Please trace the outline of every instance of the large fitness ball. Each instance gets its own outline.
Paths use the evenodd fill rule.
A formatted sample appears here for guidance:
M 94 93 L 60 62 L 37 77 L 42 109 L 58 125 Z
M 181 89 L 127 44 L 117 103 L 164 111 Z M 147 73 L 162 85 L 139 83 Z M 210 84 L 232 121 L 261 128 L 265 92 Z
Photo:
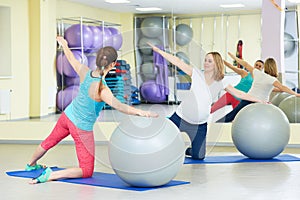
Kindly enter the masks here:
M 74 85 L 72 86 L 66 87 L 65 89 L 61 90 L 57 93 L 57 108 L 61 111 L 63 111 L 72 101 L 77 95 L 79 91 L 79 87 L 78 85 Z
M 109 28 L 108 27 L 100 26 L 101 27 L 97 27 L 99 28 L 102 39 L 103 42 L 101 47 L 109 46 L 113 46 L 113 41 L 112 34 Z
M 130 185 L 138 187 L 152 187 L 164 185 L 171 181 L 177 174 L 183 164 L 185 156 L 185 144 L 179 129 L 169 119 L 163 118 L 150 118 L 131 116 L 120 123 L 112 134 L 108 145 L 109 157 L 112 167 L 116 174 L 124 181 Z
M 193 31 L 191 27 L 185 24 L 180 24 L 176 26 L 176 44 L 179 44 L 177 45 L 183 46 L 187 44 L 192 40 L 193 36 Z
M 80 77 L 78 76 L 74 77 L 70 77 L 66 76 L 63 78 L 64 82 L 64 86 L 67 87 L 75 85 L 79 86 L 80 84 Z
M 290 96 L 290 94 L 285 92 L 281 92 L 277 94 L 271 99 L 271 103 L 275 105 L 275 106 L 279 106 L 280 103 L 286 98 Z
M 67 59 L 67 58 L 64 53 L 62 56 L 62 62 L 60 64 L 63 66 L 59 67 L 58 68 L 58 69 L 62 68 L 63 74 L 69 77 L 74 77 L 78 76 L 78 75 L 72 66 Z M 85 64 L 83 65 L 88 65 L 88 61 L 87 58 L 81 51 L 77 50 L 72 50 L 72 52 L 74 56 L 79 62 Z
M 153 62 L 145 62 L 147 63 L 143 63 L 140 68 L 142 78 L 144 81 L 153 80 L 156 78 L 158 71 L 157 67 L 155 66 L 154 66 Z
M 85 49 L 87 49 L 91 47 L 93 45 L 94 41 L 93 33 L 89 26 L 85 25 L 77 24 L 75 24 L 66 29 L 64 36 L 65 38 L 68 42 L 69 47 L 78 47 L 76 48 L 82 47 Z M 84 43 L 81 43 L 81 39 L 82 37 L 82 42 Z
M 119 31 L 119 30 L 113 27 L 110 27 L 109 30 L 110 30 L 112 35 L 111 34 L 112 40 L 112 47 L 116 50 L 120 50 L 120 49 L 122 46 L 123 40 L 122 35 Z
M 163 33 L 163 21 L 161 17 L 148 17 L 144 19 L 141 24 L 141 30 L 144 36 L 152 38 L 155 38 L 161 36 Z
M 63 75 L 63 54 L 64 56 L 63 52 L 59 51 L 57 51 L 56 58 L 56 66 L 57 72 L 61 75 Z
M 288 119 L 284 113 L 277 107 L 270 104 L 255 103 L 247 106 L 242 109 L 236 116 L 232 124 L 231 130 L 233 143 L 240 152 L 244 155 L 250 158 L 255 159 L 270 159 L 280 154 L 285 148 L 288 143 L 290 136 L 290 127 Z
M 147 44 L 150 43 L 154 45 L 154 46 L 158 46 L 162 45 L 162 43 L 159 39 L 153 38 L 142 37 L 139 41 L 138 44 L 139 49 L 142 54 L 147 55 L 152 55 L 153 51 L 151 47 Z
M 190 64 L 190 60 L 188 56 L 183 52 L 180 51 L 176 53 L 176 56 L 181 60 L 187 64 Z
M 96 70 L 97 67 L 96 62 L 96 56 L 94 55 L 88 55 L 87 58 L 88 62 L 88 66 L 92 71 Z
M 295 52 L 296 48 L 296 41 L 294 37 L 290 34 L 285 32 L 284 35 L 284 55 L 286 58 L 289 57 Z
M 164 102 L 167 98 L 168 97 L 164 94 L 162 94 L 162 88 L 160 87 L 164 87 L 158 84 L 153 80 L 149 80 L 147 81 L 142 83 L 141 87 L 140 88 L 140 92 L 143 98 L 148 101 L 152 103 L 160 103 Z
M 286 115 L 290 123 L 300 123 L 300 98 L 295 96 L 291 96 L 286 98 L 279 104 L 279 107 Z
M 90 53 L 97 52 L 103 45 L 103 40 L 101 32 L 99 28 L 100 27 L 94 26 L 89 26 L 90 30 L 91 29 L 93 36 L 92 38 L 93 40 L 92 46 L 91 44 L 90 49 L 85 50 L 86 53 Z

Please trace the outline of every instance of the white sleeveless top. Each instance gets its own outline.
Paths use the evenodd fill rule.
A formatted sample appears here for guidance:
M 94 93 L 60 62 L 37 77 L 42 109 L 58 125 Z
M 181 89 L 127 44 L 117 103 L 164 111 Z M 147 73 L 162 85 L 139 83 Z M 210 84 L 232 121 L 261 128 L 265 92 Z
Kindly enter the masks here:
M 269 101 L 269 98 L 272 91 L 274 87 L 273 84 L 277 79 L 257 69 L 254 69 L 253 72 L 253 82 L 251 87 L 247 94 L 249 94 L 258 99 L 264 101 Z

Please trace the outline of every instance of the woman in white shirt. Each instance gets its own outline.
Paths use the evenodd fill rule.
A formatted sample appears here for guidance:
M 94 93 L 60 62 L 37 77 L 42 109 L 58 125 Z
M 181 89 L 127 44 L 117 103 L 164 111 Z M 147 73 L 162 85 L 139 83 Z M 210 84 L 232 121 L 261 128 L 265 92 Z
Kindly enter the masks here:
M 210 114 L 210 110 L 214 99 L 216 99 L 219 94 L 224 88 L 223 82 L 221 81 L 224 77 L 224 64 L 221 55 L 217 52 L 211 52 L 206 54 L 204 65 L 204 72 L 187 64 L 177 57 L 163 51 L 149 43 L 154 51 L 158 53 L 171 63 L 180 68 L 184 72 L 191 77 L 192 82 L 191 87 L 187 95 L 185 95 L 177 109 L 169 119 L 182 131 L 186 132 L 188 134 L 191 141 L 191 148 L 186 149 L 186 155 L 191 156 L 192 159 L 205 159 L 206 147 L 207 121 Z
M 246 93 L 236 90 L 229 90 L 227 91 L 236 96 L 242 100 L 237 107 L 230 112 L 222 118 L 216 122 L 232 122 L 239 111 L 244 107 L 252 103 L 259 102 L 265 103 L 269 102 L 269 97 L 271 93 L 274 89 L 277 91 L 285 92 L 293 95 L 300 96 L 300 95 L 295 92 L 287 87 L 281 84 L 277 79 L 278 74 L 276 61 L 272 58 L 266 59 L 264 66 L 264 72 L 260 71 L 261 70 L 256 69 L 244 60 L 238 58 L 232 54 L 228 53 L 230 57 L 237 61 L 240 64 L 246 68 L 249 72 L 253 74 L 253 82 L 250 90 Z

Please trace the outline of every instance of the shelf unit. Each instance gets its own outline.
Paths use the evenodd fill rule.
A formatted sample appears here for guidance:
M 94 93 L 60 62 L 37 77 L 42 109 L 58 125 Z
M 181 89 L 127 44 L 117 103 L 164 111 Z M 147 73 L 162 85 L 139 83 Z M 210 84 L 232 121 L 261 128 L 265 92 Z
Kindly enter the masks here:
M 57 35 L 65 37 L 66 35 L 66 30 L 72 26 L 79 25 L 79 32 L 76 32 L 76 36 L 80 38 L 80 41 L 78 41 L 78 45 L 70 47 L 71 50 L 79 54 L 80 62 L 90 67 L 88 68 L 95 69 L 96 67 L 95 62 L 96 54 L 97 50 L 104 46 L 112 46 L 108 38 L 105 34 L 106 28 L 112 28 L 119 29 L 121 25 L 100 20 L 83 17 L 70 17 L 68 18 L 63 18 L 57 19 Z M 56 62 L 57 70 L 56 68 L 57 82 L 57 102 L 56 111 L 59 112 L 63 111 L 76 95 L 79 90 L 79 78 L 77 74 L 73 72 L 67 73 L 62 69 L 66 69 L 66 62 L 63 61 L 63 53 L 62 49 L 58 44 L 57 49 L 57 58 Z M 94 48 L 96 46 L 85 47 L 85 40 L 84 36 L 86 27 L 102 29 L 102 43 L 100 47 Z M 64 94 L 66 90 L 73 86 L 72 91 L 68 91 L 68 93 Z M 89 39 L 94 40 L 94 37 Z M 122 52 L 119 49 L 118 52 Z

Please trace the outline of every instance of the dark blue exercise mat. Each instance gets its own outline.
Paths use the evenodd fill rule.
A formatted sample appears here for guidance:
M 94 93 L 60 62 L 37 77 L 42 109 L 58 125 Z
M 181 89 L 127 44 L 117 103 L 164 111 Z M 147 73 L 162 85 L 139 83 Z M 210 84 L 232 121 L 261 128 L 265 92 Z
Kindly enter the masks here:
M 77 184 L 90 185 L 94 186 L 111 188 L 128 190 L 139 191 L 146 191 L 155 189 L 168 187 L 180 185 L 185 184 L 189 184 L 190 182 L 174 180 L 171 181 L 167 184 L 162 186 L 156 187 L 134 187 L 130 186 L 120 179 L 116 174 L 112 174 L 99 172 L 94 172 L 93 176 L 90 178 L 83 178 L 69 179 L 59 180 L 57 181 Z M 7 172 L 6 171 L 7 175 L 12 176 L 26 178 L 35 178 L 39 176 L 42 172 L 44 170 L 40 169 L 42 170 L 28 171 L 11 171 Z M 64 168 L 52 167 L 50 168 L 54 171 L 61 170 Z
M 300 161 L 300 157 L 299 159 L 298 157 L 286 154 L 281 154 L 283 155 L 278 155 L 278 156 L 271 159 L 251 159 L 242 155 L 226 156 L 208 156 L 203 160 L 194 160 L 190 158 L 186 157 L 185 160 L 184 164 L 218 164 L 233 163 L 237 163 L 256 162 L 285 162 L 296 161 Z

